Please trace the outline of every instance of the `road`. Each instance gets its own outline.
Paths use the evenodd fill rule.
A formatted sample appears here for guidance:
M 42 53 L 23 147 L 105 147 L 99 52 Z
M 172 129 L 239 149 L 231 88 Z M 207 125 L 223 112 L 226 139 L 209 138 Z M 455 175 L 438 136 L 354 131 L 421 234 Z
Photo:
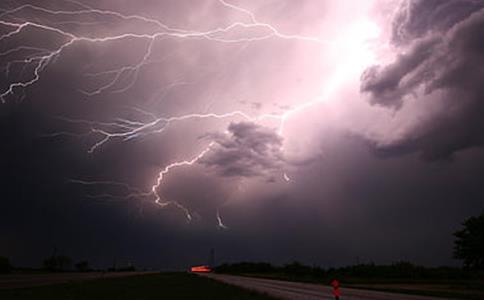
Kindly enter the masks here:
M 315 284 L 291 282 L 285 281 L 237 276 L 208 273 L 210 274 L 200 274 L 200 275 L 233 285 L 267 294 L 278 299 L 297 300 L 303 299 L 310 300 L 332 299 L 332 287 Z M 384 292 L 373 291 L 345 288 L 341 288 L 341 300 L 442 300 L 445 298 L 440 298 L 421 296 L 417 296 Z
M 34 274 L 18 274 L 0 275 L 0 289 L 5 289 L 22 288 L 46 285 L 79 281 L 109 278 L 115 278 L 148 274 L 154 273 L 152 272 L 87 272 L 85 273 L 56 273 Z

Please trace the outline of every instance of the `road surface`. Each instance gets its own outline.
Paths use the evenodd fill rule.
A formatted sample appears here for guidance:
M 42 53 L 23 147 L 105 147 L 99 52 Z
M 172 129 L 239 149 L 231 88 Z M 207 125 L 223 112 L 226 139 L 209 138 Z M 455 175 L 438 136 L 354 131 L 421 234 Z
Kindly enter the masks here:
M 150 274 L 154 272 L 87 272 L 85 273 L 56 273 L 34 274 L 16 274 L 0 275 L 0 289 L 5 289 L 22 288 L 46 285 L 79 281 L 109 278 L 115 278 L 139 275 Z
M 315 284 L 291 282 L 285 281 L 237 276 L 208 273 L 210 274 L 200 274 L 200 275 L 243 288 L 256 291 L 267 294 L 275 298 L 291 300 L 297 300 L 301 299 L 308 300 L 334 299 L 332 296 L 332 287 Z M 429 297 L 373 291 L 345 288 L 341 288 L 341 300 L 442 300 L 446 298 Z

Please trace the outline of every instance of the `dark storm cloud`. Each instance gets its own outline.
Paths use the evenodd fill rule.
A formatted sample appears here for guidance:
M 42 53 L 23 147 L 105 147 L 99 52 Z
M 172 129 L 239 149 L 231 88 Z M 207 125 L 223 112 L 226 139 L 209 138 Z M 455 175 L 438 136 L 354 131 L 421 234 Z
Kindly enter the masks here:
M 420 110 L 432 108 L 423 120 L 417 121 L 404 139 L 378 150 L 394 153 L 417 151 L 422 153 L 424 157 L 431 159 L 447 158 L 456 151 L 484 144 L 482 133 L 484 126 L 482 115 L 484 111 L 484 90 L 482 83 L 484 76 L 484 10 L 470 11 L 483 7 L 473 2 L 465 1 L 453 1 L 444 5 L 442 1 L 423 1 L 408 5 L 411 9 L 405 11 L 406 18 L 394 24 L 396 34 L 401 37 L 404 31 L 406 38 L 417 36 L 413 41 L 408 41 L 409 46 L 402 46 L 394 62 L 385 66 L 372 66 L 362 76 L 361 90 L 370 95 L 370 103 L 400 110 L 411 98 L 417 100 L 416 109 Z M 432 15 L 429 20 L 427 15 L 421 12 L 431 9 L 442 19 L 446 20 L 445 27 L 442 23 L 431 27 Z M 460 9 L 450 9 L 458 2 Z
M 432 32 L 437 32 L 446 31 L 459 22 L 467 18 L 473 13 L 484 7 L 484 2 L 477 0 L 448 0 L 444 1 L 438 0 L 415 0 L 413 1 L 404 1 L 394 18 L 392 30 L 392 41 L 396 44 L 404 44 L 408 42 L 412 42 L 415 38 L 421 37 Z
M 378 66 L 374 66 L 366 70 L 362 76 L 362 84 L 361 88 L 363 92 L 369 92 L 373 96 L 369 99 L 372 104 L 378 104 L 384 106 L 399 108 L 402 104 L 402 98 L 412 92 L 417 86 L 421 84 L 421 77 L 425 74 L 417 73 L 432 55 L 434 48 L 438 43 L 438 39 L 433 38 L 420 41 L 413 46 L 408 53 L 400 55 L 393 64 L 384 67 Z
M 212 135 L 215 139 L 210 152 L 200 160 L 200 163 L 216 170 L 216 172 L 223 176 L 236 176 L 249 177 L 266 175 L 271 172 L 281 168 L 283 161 L 283 156 L 281 151 L 282 143 L 282 138 L 277 134 L 275 130 L 249 122 L 242 122 L 238 123 L 231 123 L 228 128 L 228 134 L 219 135 Z

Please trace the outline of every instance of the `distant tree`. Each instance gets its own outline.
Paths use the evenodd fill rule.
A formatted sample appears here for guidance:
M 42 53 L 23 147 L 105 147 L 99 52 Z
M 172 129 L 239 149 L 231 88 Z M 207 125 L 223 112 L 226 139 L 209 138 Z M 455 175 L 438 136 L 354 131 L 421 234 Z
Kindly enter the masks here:
M 0 274 L 10 273 L 12 269 L 12 265 L 10 263 L 9 259 L 5 257 L 0 257 Z
M 56 271 L 56 267 L 57 267 L 56 263 L 55 256 L 53 256 L 48 258 L 43 261 L 43 265 L 44 269 L 46 269 L 50 271 Z
M 241 262 L 242 263 L 228 264 L 223 264 L 215 268 L 215 271 L 221 273 L 240 274 L 263 273 L 273 273 L 278 271 L 277 268 L 268 263 Z
M 454 233 L 455 238 L 456 236 L 454 251 L 454 257 L 463 261 L 464 265 L 467 267 L 477 269 L 484 269 L 484 212 L 478 216 L 469 218 L 462 224 L 464 228 Z
M 72 261 L 69 257 L 61 255 L 55 256 L 57 255 L 54 255 L 49 258 L 45 260 L 44 261 L 44 268 L 50 271 L 65 271 L 69 269 L 71 265 L 71 261 Z
M 75 264 L 75 266 L 76 270 L 80 272 L 86 272 L 90 270 L 89 265 L 90 264 L 86 261 L 81 261 Z
M 295 261 L 291 263 L 283 266 L 282 271 L 286 274 L 292 276 L 302 276 L 313 273 L 312 272 L 312 268 L 304 265 L 296 261 Z
M 122 267 L 115 270 L 118 272 L 132 272 L 136 271 L 136 267 L 132 265 L 126 267 Z
M 71 267 L 71 263 L 72 261 L 70 257 L 60 255 L 62 256 L 56 256 L 57 260 L 57 265 L 60 271 L 61 270 L 63 271 L 67 270 Z

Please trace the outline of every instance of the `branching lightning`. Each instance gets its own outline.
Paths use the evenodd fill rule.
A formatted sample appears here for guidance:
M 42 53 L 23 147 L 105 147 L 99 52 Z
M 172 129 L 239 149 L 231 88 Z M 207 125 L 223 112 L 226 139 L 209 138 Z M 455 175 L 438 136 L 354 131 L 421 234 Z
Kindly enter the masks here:
M 64 41 L 54 49 L 41 48 L 24 45 L 1 52 L 0 58 L 7 58 L 11 55 L 19 55 L 23 58 L 9 60 L 5 67 L 5 73 L 8 79 L 10 68 L 14 63 L 33 70 L 28 79 L 10 82 L 4 90 L 0 90 L 0 101 L 4 103 L 11 98 L 23 97 L 24 90 L 39 82 L 43 71 L 68 48 L 82 42 L 94 44 L 125 40 L 139 40 L 146 44 L 144 51 L 136 63 L 125 65 L 119 68 L 84 75 L 89 77 L 108 76 L 110 81 L 99 87 L 91 90 L 79 90 L 87 98 L 109 93 L 125 93 L 137 82 L 140 70 L 145 66 L 156 62 L 151 58 L 155 41 L 163 39 L 202 39 L 217 43 L 251 43 L 274 38 L 314 43 L 318 46 L 340 47 L 338 41 L 328 41 L 317 37 L 285 34 L 270 24 L 259 21 L 253 12 L 223 0 L 217 0 L 220 5 L 248 19 L 244 22 L 234 22 L 226 26 L 205 31 L 189 30 L 170 27 L 158 20 L 138 15 L 126 15 L 115 11 L 98 9 L 76 1 L 65 1 L 76 6 L 76 10 L 54 10 L 30 4 L 26 4 L 10 9 L 0 10 L 0 28 L 5 27 L 8 32 L 0 36 L 0 44 L 22 34 L 28 28 L 34 28 L 61 37 Z M 285 124 L 293 115 L 324 101 L 341 81 L 347 71 L 343 65 L 338 72 L 332 76 L 325 90 L 321 96 L 278 114 L 262 114 L 254 116 L 239 110 L 225 113 L 194 113 L 177 116 L 161 117 L 137 108 L 132 108 L 144 116 L 144 120 L 138 120 L 119 118 L 111 122 L 102 122 L 64 117 L 59 117 L 60 120 L 74 124 L 84 125 L 90 129 L 84 133 L 58 132 L 44 135 L 48 137 L 71 136 L 95 136 L 98 140 L 88 148 L 88 152 L 93 153 L 112 140 L 126 141 L 163 132 L 173 123 L 196 119 L 228 119 L 239 118 L 253 122 L 268 120 L 277 121 L 277 133 L 283 136 Z M 90 197 L 117 199 L 152 198 L 155 204 L 161 207 L 172 206 L 182 209 L 188 221 L 193 220 L 190 210 L 177 201 L 164 199 L 159 192 L 165 177 L 175 168 L 194 165 L 210 151 L 215 142 L 209 142 L 205 148 L 192 158 L 174 162 L 162 168 L 149 191 L 144 191 L 124 183 L 108 181 L 93 181 L 71 180 L 71 183 L 89 186 L 109 186 L 124 189 L 123 196 L 110 194 L 92 195 Z M 141 22 L 156 28 L 156 32 L 128 32 L 111 36 L 94 36 L 80 35 L 61 28 L 67 24 L 83 25 L 96 23 L 73 20 L 43 23 L 36 18 L 29 20 L 18 19 L 15 15 L 28 11 L 52 17 L 69 17 L 73 18 L 87 16 L 108 17 L 127 22 Z M 234 38 L 230 35 L 236 31 L 258 29 L 259 35 L 252 32 L 246 36 Z M 227 228 L 223 221 L 217 208 L 216 216 L 219 228 Z M 129 76 L 128 82 L 122 87 L 117 87 L 122 76 Z M 286 181 L 290 181 L 290 176 L 285 173 L 281 177 Z

